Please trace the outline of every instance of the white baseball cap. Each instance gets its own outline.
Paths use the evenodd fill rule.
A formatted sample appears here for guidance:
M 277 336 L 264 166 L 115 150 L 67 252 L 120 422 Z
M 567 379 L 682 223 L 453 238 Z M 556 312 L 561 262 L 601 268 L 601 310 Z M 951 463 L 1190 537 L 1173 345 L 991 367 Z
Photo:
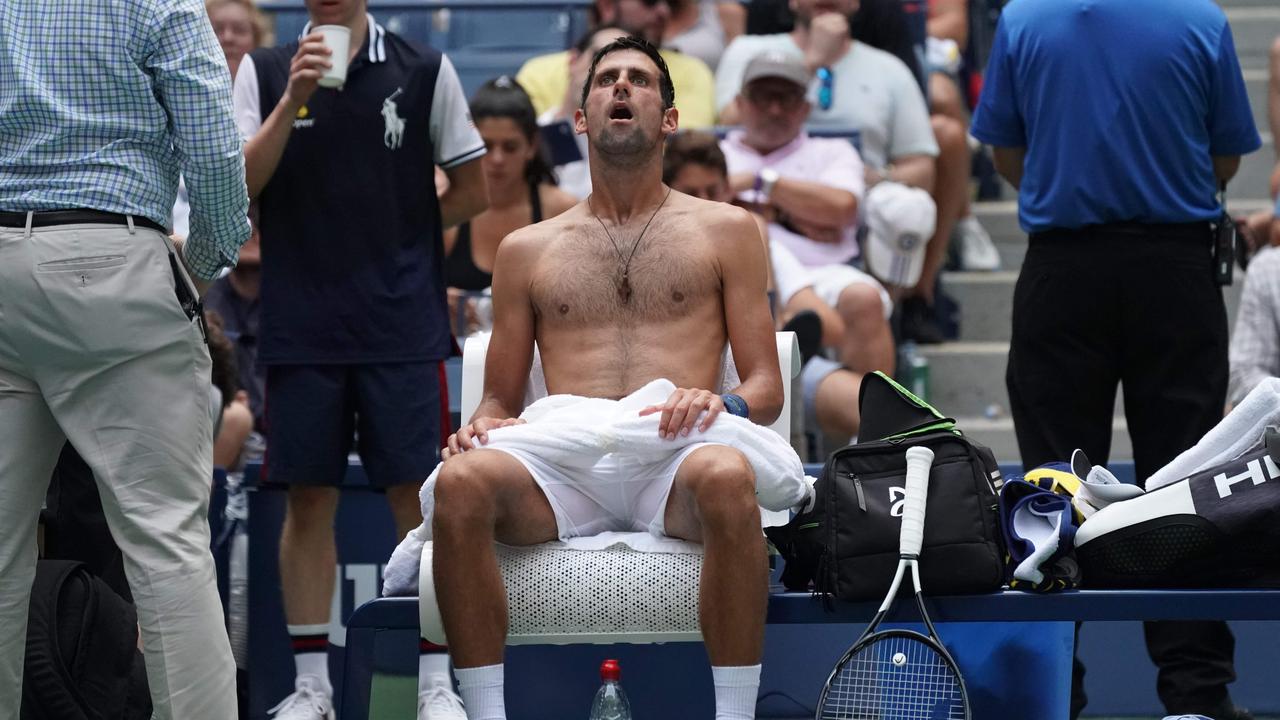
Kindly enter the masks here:
M 927 191 L 890 181 L 884 181 L 873 186 L 866 196 L 865 203 L 868 231 L 865 250 L 867 266 L 873 274 L 888 285 L 900 287 L 912 287 L 919 281 L 925 256 L 926 245 L 935 232 L 936 222 L 936 205 Z

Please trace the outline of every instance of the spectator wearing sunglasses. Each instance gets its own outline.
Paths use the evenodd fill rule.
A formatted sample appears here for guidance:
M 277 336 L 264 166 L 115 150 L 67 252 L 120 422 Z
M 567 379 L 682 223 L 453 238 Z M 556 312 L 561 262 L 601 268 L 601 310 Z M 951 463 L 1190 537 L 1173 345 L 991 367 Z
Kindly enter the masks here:
M 804 90 L 810 73 L 800 59 L 784 51 L 769 51 L 754 57 L 744 70 L 744 84 L 735 101 L 743 127 L 730 133 L 721 145 L 727 164 L 730 190 L 740 204 L 760 214 L 769 222 L 768 231 L 771 242 L 783 246 L 807 271 L 812 289 L 823 304 L 836 309 L 845 330 L 837 346 L 839 363 L 825 366 L 824 376 L 842 365 L 857 373 L 894 370 L 894 343 L 888 322 L 893 306 L 889 292 L 874 277 L 851 265 L 860 255 L 856 229 L 865 189 L 862 162 L 852 144 L 842 139 L 809 137 L 803 126 L 810 109 Z M 805 378 L 806 388 L 815 387 L 822 377 Z
M 941 115 L 932 119 L 917 79 L 903 62 L 891 54 L 851 38 L 849 18 L 861 9 L 859 0 L 794 0 L 795 25 L 791 33 L 739 37 L 726 49 L 717 72 L 716 99 L 721 124 L 735 124 L 740 120 L 735 102 L 747 63 L 761 52 L 776 49 L 802 59 L 810 75 L 809 85 L 812 108 L 807 120 L 810 126 L 853 129 L 859 133 L 867 187 L 888 180 L 929 191 L 938 207 L 934 233 L 928 241 L 924 263 L 918 282 L 904 293 L 903 335 L 919 342 L 940 342 L 942 338 L 931 311 L 938 274 L 944 261 L 950 236 L 963 206 L 970 168 L 963 126 Z
M 707 128 L 715 124 L 714 88 L 715 82 L 712 72 L 702 60 L 670 48 L 659 50 L 667 65 L 674 87 L 681 129 Z M 638 35 L 656 46 L 661 45 L 672 12 L 667 0 L 596 0 L 590 12 L 593 29 L 614 24 L 630 34 Z M 539 115 L 561 106 L 569 89 L 570 67 L 574 54 L 572 50 L 532 58 L 523 65 L 516 77 L 517 82 L 526 89 Z

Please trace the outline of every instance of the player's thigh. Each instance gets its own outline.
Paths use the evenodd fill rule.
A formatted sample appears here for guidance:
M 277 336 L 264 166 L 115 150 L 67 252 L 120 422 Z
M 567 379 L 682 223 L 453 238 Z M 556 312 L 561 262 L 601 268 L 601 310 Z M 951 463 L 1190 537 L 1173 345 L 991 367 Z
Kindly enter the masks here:
M 505 544 L 526 545 L 550 541 L 559 537 L 557 518 L 543 486 L 534 478 L 533 472 L 547 473 L 548 468 L 530 469 L 522 459 L 501 450 L 475 449 L 450 457 L 442 466 L 436 482 L 434 520 L 437 527 L 442 523 L 457 522 L 463 524 L 491 523 L 497 540 Z
M 676 471 L 665 509 L 665 533 L 669 536 L 699 542 L 703 539 L 705 526 L 716 517 L 735 514 L 745 517 L 755 516 L 754 524 L 759 524 L 758 508 L 756 504 L 754 475 L 750 465 L 741 451 L 725 445 L 709 444 L 698 448 L 685 457 Z

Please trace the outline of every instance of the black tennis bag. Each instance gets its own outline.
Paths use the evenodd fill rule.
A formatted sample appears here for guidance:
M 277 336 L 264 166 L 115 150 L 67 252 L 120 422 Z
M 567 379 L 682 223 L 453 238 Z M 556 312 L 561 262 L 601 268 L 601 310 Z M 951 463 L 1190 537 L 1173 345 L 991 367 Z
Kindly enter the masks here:
M 38 563 L 30 601 L 21 712 L 21 720 L 147 720 L 153 712 L 142 657 L 137 648 L 137 628 L 134 608 L 80 562 L 44 559 Z
M 998 490 L 1002 480 L 991 450 L 960 434 L 951 420 L 881 373 L 866 374 L 860 390 L 861 437 L 878 439 L 850 445 L 831 453 L 816 486 L 816 500 L 811 509 L 796 516 L 788 525 L 766 530 L 769 537 L 786 561 L 782 578 L 788 590 L 814 590 L 846 601 L 881 598 L 892 579 L 899 557 L 899 538 L 905 489 L 906 449 L 916 446 L 928 447 L 936 455 L 931 469 L 920 568 L 923 586 L 932 594 L 967 594 L 993 592 L 1003 586 L 1004 552 L 998 525 Z

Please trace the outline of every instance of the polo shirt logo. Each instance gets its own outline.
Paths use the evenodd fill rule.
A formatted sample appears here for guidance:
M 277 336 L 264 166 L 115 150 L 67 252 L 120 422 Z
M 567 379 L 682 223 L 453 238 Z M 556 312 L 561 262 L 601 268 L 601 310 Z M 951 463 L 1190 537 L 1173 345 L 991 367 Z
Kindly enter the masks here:
M 315 123 L 315 119 L 309 117 L 309 109 L 304 105 L 298 109 L 293 125 L 294 129 L 312 127 Z
M 383 101 L 381 113 L 385 120 L 384 143 L 387 148 L 394 150 L 399 148 L 402 144 L 405 127 L 405 120 L 399 116 L 395 98 L 402 94 L 402 87 L 398 89 Z

